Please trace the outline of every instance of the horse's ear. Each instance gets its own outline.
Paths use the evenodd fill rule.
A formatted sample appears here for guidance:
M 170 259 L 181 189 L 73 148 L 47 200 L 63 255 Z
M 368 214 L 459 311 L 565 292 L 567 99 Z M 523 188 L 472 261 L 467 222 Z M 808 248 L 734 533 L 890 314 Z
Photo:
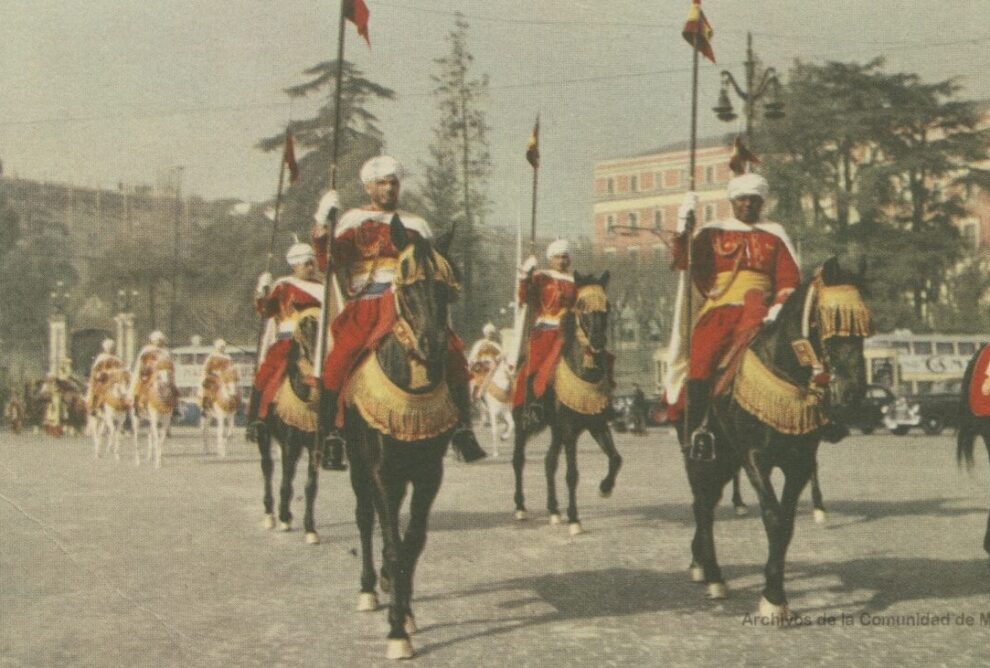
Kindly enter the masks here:
M 441 254 L 445 256 L 447 255 L 453 239 L 453 230 L 441 234 L 435 241 L 434 246 L 439 250 Z
M 598 281 L 600 285 L 604 288 L 606 288 L 610 278 L 610 270 L 605 270 L 600 277 Z
M 394 213 L 390 223 L 390 233 L 392 245 L 400 252 L 411 242 L 407 231 L 400 219 L 398 213 Z
M 840 267 L 838 257 L 832 256 L 821 266 L 821 278 L 825 285 L 835 285 L 839 283 L 841 267 Z
M 578 287 L 584 285 L 586 279 L 584 275 L 577 271 L 574 271 L 573 274 L 575 286 Z

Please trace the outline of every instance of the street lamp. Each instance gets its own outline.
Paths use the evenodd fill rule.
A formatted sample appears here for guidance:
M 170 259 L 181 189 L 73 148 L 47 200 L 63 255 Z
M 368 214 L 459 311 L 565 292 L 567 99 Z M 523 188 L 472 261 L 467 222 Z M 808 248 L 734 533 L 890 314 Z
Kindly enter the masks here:
M 757 102 L 766 98 L 763 103 L 764 117 L 770 120 L 776 120 L 784 117 L 783 103 L 780 99 L 780 84 L 776 70 L 772 67 L 765 69 L 759 82 L 754 83 L 756 64 L 752 48 L 752 34 L 747 33 L 747 57 L 744 63 L 746 73 L 745 88 L 741 87 L 730 72 L 726 70 L 721 71 L 721 88 L 717 104 L 713 109 L 720 121 L 729 122 L 736 118 L 728 92 L 730 87 L 743 100 L 746 123 L 746 136 L 747 144 L 751 144 L 752 122 Z
M 50 304 L 53 316 L 65 316 L 67 312 L 68 308 L 69 295 L 63 280 L 57 280 L 54 288 L 50 293 Z

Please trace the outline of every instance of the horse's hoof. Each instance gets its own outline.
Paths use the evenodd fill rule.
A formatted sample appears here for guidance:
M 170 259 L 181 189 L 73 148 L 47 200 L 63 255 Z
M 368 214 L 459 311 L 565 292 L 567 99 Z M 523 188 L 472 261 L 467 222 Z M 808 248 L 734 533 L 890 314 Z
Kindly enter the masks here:
M 403 639 L 387 639 L 386 658 L 392 660 L 411 659 L 414 655 L 414 651 L 409 638 Z
M 275 526 L 275 519 L 273 514 L 270 513 L 265 515 L 263 523 L 263 527 L 267 530 L 272 530 Z
M 692 564 L 689 569 L 691 581 L 695 583 L 705 583 L 705 578 L 704 569 L 700 565 Z
M 378 598 L 376 592 L 361 592 L 359 596 L 358 602 L 356 607 L 356 611 L 361 612 L 372 612 L 377 610 L 379 606 Z
M 320 545 L 320 538 L 318 533 L 314 531 L 309 531 L 311 532 L 306 532 L 305 539 L 306 544 L 313 545 Z
M 612 491 L 611 489 L 605 490 L 606 489 L 601 489 L 600 488 L 599 493 L 600 498 L 607 499 L 611 497 L 612 495 Z
M 291 531 L 291 522 L 279 521 L 278 527 L 280 531 L 287 532 Z
M 708 583 L 706 595 L 709 600 L 721 600 L 727 598 L 728 594 L 728 590 L 725 584 L 720 582 L 714 582 Z
M 559 513 L 553 513 L 549 515 L 549 524 L 552 526 L 560 525 L 562 521 L 561 517 Z
M 415 618 L 412 614 L 408 614 L 405 620 L 404 627 L 405 632 L 409 635 L 413 635 L 418 633 L 418 627 L 416 623 Z
M 768 601 L 765 596 L 762 596 L 759 603 L 758 614 L 760 617 L 769 618 L 773 624 L 781 624 L 789 620 L 790 612 L 786 604 L 777 605 Z
M 827 515 L 825 510 L 816 508 L 813 512 L 814 521 L 818 524 L 825 524 L 827 521 Z
M 748 513 L 748 507 L 745 505 L 739 505 L 734 507 L 735 515 L 738 517 L 746 516 Z
M 585 533 L 585 531 L 582 526 L 580 522 L 573 522 L 569 524 L 569 536 L 576 536 Z
M 528 519 L 527 511 L 523 510 L 517 510 L 514 515 L 515 521 L 524 521 Z

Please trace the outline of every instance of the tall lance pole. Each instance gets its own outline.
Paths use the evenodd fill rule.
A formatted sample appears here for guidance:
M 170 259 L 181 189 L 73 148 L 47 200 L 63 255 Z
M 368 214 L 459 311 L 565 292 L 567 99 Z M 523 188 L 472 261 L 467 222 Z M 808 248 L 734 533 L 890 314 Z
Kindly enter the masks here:
M 264 273 L 270 273 L 274 256 L 274 250 L 278 231 L 286 165 L 286 156 L 284 147 L 279 173 L 272 228 L 265 265 Z M 263 311 L 260 317 L 259 328 L 256 341 L 256 351 L 253 377 L 257 377 L 258 370 L 262 354 L 262 348 L 264 336 L 268 319 Z M 268 295 L 269 287 L 265 286 L 262 296 L 263 302 Z M 289 127 L 286 131 L 286 141 L 288 141 Z
M 332 247 L 337 221 L 337 209 L 332 209 L 329 216 L 326 246 L 327 262 L 327 269 L 324 279 L 323 300 L 321 305 L 318 330 L 313 362 L 314 376 L 316 382 L 315 391 L 318 407 L 322 399 L 323 389 L 323 367 L 327 349 L 328 309 L 331 299 L 339 295 L 339 288 L 333 268 L 332 255 Z M 334 119 L 331 161 L 329 173 L 330 188 L 336 191 L 337 183 L 338 159 L 340 144 L 342 110 L 341 106 L 344 48 L 345 40 L 346 0 L 341 0 L 339 21 L 334 100 Z M 318 467 L 322 456 L 321 444 L 323 436 L 321 420 L 316 421 L 313 467 Z
M 695 26 L 695 37 L 693 47 L 691 112 L 689 154 L 689 190 L 694 193 L 696 182 L 695 173 L 696 167 L 697 119 L 698 88 L 699 48 L 703 23 L 700 13 Z M 685 233 L 686 251 L 686 273 L 685 310 L 687 363 L 687 373 L 689 376 L 692 345 L 692 326 L 691 317 L 692 311 L 693 271 L 693 239 L 695 224 L 695 211 L 690 211 L 687 217 Z M 684 443 L 689 444 L 691 437 L 689 430 L 689 392 L 684 388 Z

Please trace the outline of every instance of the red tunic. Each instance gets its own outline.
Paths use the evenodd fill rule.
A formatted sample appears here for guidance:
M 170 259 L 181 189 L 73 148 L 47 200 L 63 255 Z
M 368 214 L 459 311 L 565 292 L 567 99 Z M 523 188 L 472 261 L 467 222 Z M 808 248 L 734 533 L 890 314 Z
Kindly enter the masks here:
M 396 319 L 392 285 L 399 253 L 391 242 L 390 223 L 393 213 L 366 209 L 353 209 L 342 217 L 335 231 L 333 245 L 333 268 L 342 281 L 341 288 L 346 300 L 345 306 L 332 323 L 333 346 L 323 364 L 323 383 L 325 389 L 340 392 L 350 374 L 364 354 L 374 348 L 391 331 Z M 448 355 L 448 383 L 464 385 L 467 381 L 467 365 L 460 340 L 451 332 Z M 400 212 L 400 217 L 411 237 L 429 239 L 433 235 L 425 220 L 412 214 Z M 328 266 L 326 236 L 314 236 L 313 241 L 319 266 L 326 272 Z
M 298 314 L 310 308 L 319 308 L 322 301 L 322 283 L 318 281 L 304 281 L 291 276 L 277 279 L 268 295 L 255 301 L 258 313 L 271 319 L 267 333 L 269 347 L 262 353 L 262 361 L 254 378 L 254 386 L 261 394 L 258 412 L 258 418 L 263 419 L 267 416 L 270 405 L 284 378 L 287 366 L 287 359 L 296 325 Z
M 969 407 L 972 414 L 978 417 L 985 417 L 990 416 L 990 396 L 983 393 L 982 389 L 983 385 L 988 379 L 988 366 L 990 366 L 990 346 L 985 346 L 981 351 L 978 360 L 974 367 L 969 389 Z
M 577 292 L 572 275 L 550 270 L 542 270 L 532 274 L 532 283 L 525 279 L 519 283 L 518 298 L 520 303 L 527 303 L 537 314 L 534 326 L 531 330 L 524 364 L 517 378 L 513 399 L 514 407 L 524 404 L 527 381 L 535 374 L 534 391 L 536 398 L 542 397 L 548 385 L 551 385 L 563 342 L 560 330 L 560 320 L 575 304 Z

